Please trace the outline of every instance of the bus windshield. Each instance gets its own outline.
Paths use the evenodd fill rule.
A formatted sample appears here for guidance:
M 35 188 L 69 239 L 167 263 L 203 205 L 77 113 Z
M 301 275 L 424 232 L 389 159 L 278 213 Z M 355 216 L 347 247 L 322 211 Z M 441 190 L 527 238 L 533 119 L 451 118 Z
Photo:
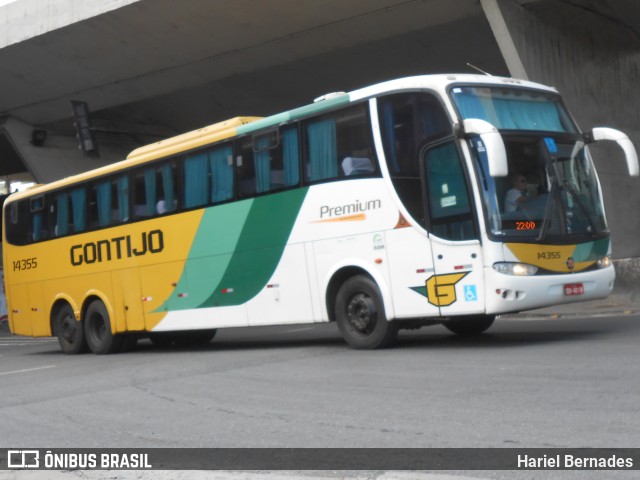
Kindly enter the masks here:
M 500 130 L 517 130 L 577 133 L 576 126 L 562 104 L 559 96 L 549 92 L 518 88 L 490 87 L 454 87 L 451 91 L 451 95 L 460 115 L 464 119 L 475 118 L 487 121 Z
M 462 119 L 478 118 L 489 122 L 500 130 L 505 144 L 509 173 L 508 178 L 494 178 L 489 175 L 486 156 L 479 140 L 470 142 L 475 155 L 481 178 L 485 211 L 487 215 L 489 233 L 497 237 L 523 237 L 540 241 L 549 240 L 563 242 L 559 237 L 566 235 L 586 235 L 591 237 L 605 234 L 607 230 L 599 188 L 593 164 L 574 123 L 562 104 L 559 95 L 526 88 L 484 87 L 455 87 L 451 89 L 451 96 Z
M 487 160 L 482 147 L 478 148 L 478 142 L 472 142 L 481 182 L 481 189 L 488 222 L 488 232 L 497 237 L 524 237 L 541 241 L 551 239 L 562 244 L 562 237 L 585 235 L 591 238 L 608 234 L 601 196 L 594 167 L 587 149 L 579 139 L 565 136 L 561 137 L 515 134 L 503 134 L 508 158 L 510 175 L 506 178 L 489 177 Z

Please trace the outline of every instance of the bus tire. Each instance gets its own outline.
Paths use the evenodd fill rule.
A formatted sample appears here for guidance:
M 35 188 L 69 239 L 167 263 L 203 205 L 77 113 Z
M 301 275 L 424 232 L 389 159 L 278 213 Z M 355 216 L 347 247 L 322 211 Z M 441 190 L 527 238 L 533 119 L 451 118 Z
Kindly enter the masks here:
M 67 354 L 77 354 L 87 352 L 87 343 L 85 337 L 83 325 L 81 321 L 76 320 L 74 312 L 69 304 L 63 304 L 56 312 L 54 318 L 54 334 L 58 339 L 59 344 L 63 352 Z
M 340 288 L 336 297 L 335 310 L 335 316 L 341 335 L 350 347 L 357 349 L 370 349 L 383 348 L 389 345 L 395 340 L 398 329 L 396 324 L 387 320 L 384 309 L 383 301 L 377 284 L 369 277 L 365 275 L 356 275 L 346 280 Z
M 476 315 L 474 316 L 470 316 L 454 317 L 447 321 L 443 322 L 443 325 L 452 332 L 457 334 L 457 335 L 466 337 L 478 335 L 487 330 L 493 323 L 496 317 L 492 315 Z
M 106 307 L 102 301 L 98 300 L 94 300 L 87 308 L 85 315 L 84 323 L 86 340 L 90 350 L 95 354 L 108 354 L 120 351 L 124 339 L 123 335 L 114 335 L 111 330 L 110 318 Z

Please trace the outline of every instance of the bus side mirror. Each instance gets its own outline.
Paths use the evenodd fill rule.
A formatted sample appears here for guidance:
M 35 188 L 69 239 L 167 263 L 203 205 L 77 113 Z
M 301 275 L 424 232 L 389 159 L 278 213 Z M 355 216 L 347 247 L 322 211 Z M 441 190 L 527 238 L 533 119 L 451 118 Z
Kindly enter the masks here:
M 502 137 L 497 128 L 487 121 L 480 119 L 465 119 L 463 122 L 464 135 L 478 135 L 484 145 L 486 152 L 489 169 L 489 174 L 493 177 L 504 177 L 508 175 L 508 168 L 506 150 Z
M 610 128 L 600 127 L 592 129 L 592 136 L 595 141 L 600 141 L 605 140 L 614 141 L 621 147 L 624 152 L 630 176 L 638 177 L 640 172 L 637 153 L 635 147 L 626 134 L 618 130 Z

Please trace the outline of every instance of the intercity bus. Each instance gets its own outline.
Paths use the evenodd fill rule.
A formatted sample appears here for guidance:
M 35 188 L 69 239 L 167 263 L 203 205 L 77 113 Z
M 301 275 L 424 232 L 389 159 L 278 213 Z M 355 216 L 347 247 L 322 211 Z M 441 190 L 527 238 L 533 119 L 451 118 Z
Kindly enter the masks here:
M 96 354 L 118 352 L 143 336 L 159 343 L 209 343 L 218 328 L 334 321 L 350 347 L 369 349 L 389 345 L 399 330 L 440 323 L 458 335 L 478 334 L 490 327 L 496 315 L 576 301 L 604 298 L 612 291 L 615 276 L 601 190 L 588 145 L 606 139 L 620 145 L 631 176 L 639 175 L 635 148 L 624 133 L 604 127 L 581 133 L 555 89 L 531 82 L 499 77 L 457 74 L 409 77 L 382 83 L 348 93 L 329 93 L 309 105 L 265 118 L 239 117 L 139 148 L 121 162 L 11 195 L 4 205 L 4 265 L 10 329 L 15 335 L 56 336 L 63 351 L 72 354 L 89 349 Z M 512 209 L 505 204 L 511 188 L 517 188 L 518 203 Z

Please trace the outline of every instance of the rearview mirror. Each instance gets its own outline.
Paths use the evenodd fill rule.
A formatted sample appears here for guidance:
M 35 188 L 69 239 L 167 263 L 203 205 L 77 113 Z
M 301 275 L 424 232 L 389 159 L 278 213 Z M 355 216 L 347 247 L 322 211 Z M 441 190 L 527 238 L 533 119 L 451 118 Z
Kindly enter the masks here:
M 614 141 L 621 147 L 624 152 L 630 176 L 639 177 L 640 172 L 637 153 L 635 147 L 626 134 L 618 130 L 610 128 L 600 127 L 592 129 L 592 136 L 595 141 L 601 141 L 605 140 Z
M 506 150 L 502 137 L 497 128 L 487 121 L 480 119 L 466 119 L 462 122 L 465 135 L 478 135 L 482 141 L 486 152 L 489 169 L 489 174 L 493 177 L 504 177 L 508 175 L 508 168 Z

